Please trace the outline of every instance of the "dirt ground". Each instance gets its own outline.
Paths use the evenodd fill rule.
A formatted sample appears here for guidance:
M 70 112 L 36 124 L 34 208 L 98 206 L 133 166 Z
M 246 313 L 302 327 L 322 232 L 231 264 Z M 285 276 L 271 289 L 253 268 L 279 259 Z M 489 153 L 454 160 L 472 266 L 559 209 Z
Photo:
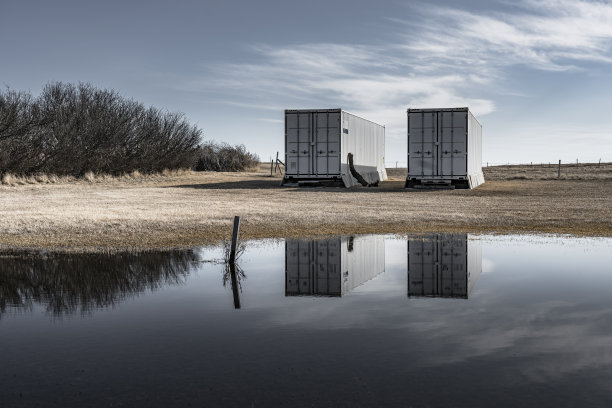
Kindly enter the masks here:
M 0 248 L 34 248 L 76 250 L 111 250 L 186 247 L 216 242 L 230 237 L 234 214 L 242 217 L 241 238 L 273 238 L 368 233 L 470 232 L 475 233 L 543 233 L 612 236 L 612 164 L 603 164 L 594 169 L 562 167 L 562 179 L 556 180 L 557 169 L 522 166 L 504 166 L 485 169 L 486 184 L 473 190 L 413 191 L 403 189 L 406 169 L 389 169 L 389 180 L 374 188 L 280 188 L 280 175 L 270 176 L 267 165 L 257 171 L 242 173 L 185 173 L 160 177 L 105 179 L 98 181 L 77 180 L 53 184 L 38 183 L 0 187 Z

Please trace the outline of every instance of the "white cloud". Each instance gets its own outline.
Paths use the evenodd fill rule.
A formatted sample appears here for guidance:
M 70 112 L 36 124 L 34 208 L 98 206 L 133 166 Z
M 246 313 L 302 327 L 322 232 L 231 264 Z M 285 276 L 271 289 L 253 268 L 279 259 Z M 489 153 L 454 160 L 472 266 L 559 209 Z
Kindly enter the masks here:
M 460 10 L 455 8 L 430 6 L 410 8 L 411 16 L 425 9 L 421 17 L 406 22 L 399 30 L 405 32 L 395 44 L 375 45 L 319 43 L 276 47 L 257 45 L 251 49 L 263 62 L 257 63 L 222 65 L 214 72 L 217 87 L 239 92 L 245 104 L 265 106 L 283 104 L 288 107 L 340 106 L 360 113 L 376 121 L 389 125 L 401 125 L 404 115 L 397 116 L 409 106 L 469 106 L 479 116 L 495 111 L 495 103 L 490 96 L 484 97 L 481 88 L 495 89 L 510 67 L 519 65 L 541 70 L 559 71 L 575 69 L 585 62 L 611 63 L 612 59 L 608 55 L 612 42 L 612 7 L 611 3 L 559 0 L 524 0 L 512 12 L 485 13 Z
M 394 151 L 402 151 L 405 140 L 405 111 L 407 107 L 446 107 L 469 106 L 478 117 L 495 111 L 500 96 L 529 96 L 531 91 L 528 87 L 512 87 L 510 78 L 518 67 L 547 72 L 586 71 L 596 64 L 612 64 L 612 3 L 562 0 L 524 0 L 517 3 L 508 3 L 504 11 L 462 10 L 458 8 L 427 5 L 407 6 L 405 21 L 395 18 L 387 20 L 388 32 L 396 32 L 397 41 L 378 44 L 368 43 L 343 44 L 331 43 L 290 44 L 279 46 L 253 45 L 249 50 L 248 62 L 213 65 L 205 78 L 181 84 L 183 90 L 207 90 L 222 95 L 220 102 L 262 111 L 262 118 L 269 119 L 272 111 L 282 112 L 283 108 L 307 108 L 340 107 L 387 126 L 388 139 L 397 141 Z

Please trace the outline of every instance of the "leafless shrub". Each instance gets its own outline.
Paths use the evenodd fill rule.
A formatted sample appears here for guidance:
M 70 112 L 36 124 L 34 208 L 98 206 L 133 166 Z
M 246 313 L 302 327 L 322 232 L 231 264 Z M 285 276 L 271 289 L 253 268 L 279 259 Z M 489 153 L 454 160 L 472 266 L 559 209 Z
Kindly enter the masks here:
M 260 158 L 256 155 L 247 151 L 245 145 L 237 145 L 233 146 L 224 143 L 220 144 L 209 141 L 200 146 L 197 153 L 197 161 L 194 169 L 197 171 L 225 171 L 229 172 L 244 171 L 257 166 Z
M 113 90 L 100 90 L 89 84 L 72 85 L 59 82 L 46 85 L 37 99 L 28 93 L 10 90 L 0 91 L 0 174 L 29 175 L 39 173 L 62 175 L 83 176 L 88 172 L 118 175 L 134 172 L 147 173 L 160 172 L 165 169 L 191 168 L 195 161 L 201 137 L 201 130 L 189 124 L 183 114 L 166 112 L 123 97 Z

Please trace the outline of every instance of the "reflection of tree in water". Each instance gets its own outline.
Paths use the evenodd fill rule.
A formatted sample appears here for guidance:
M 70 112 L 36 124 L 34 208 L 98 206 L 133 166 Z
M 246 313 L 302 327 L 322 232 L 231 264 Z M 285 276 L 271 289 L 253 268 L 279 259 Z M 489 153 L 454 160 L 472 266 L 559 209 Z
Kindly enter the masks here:
M 241 308 L 240 298 L 240 294 L 242 291 L 242 281 L 246 279 L 246 275 L 237 262 L 246 249 L 246 244 L 239 242 L 236 251 L 234 262 L 231 262 L 231 246 L 232 242 L 225 240 L 222 245 L 223 251 L 223 259 L 219 259 L 207 261 L 216 264 L 222 264 L 223 266 L 222 283 L 225 288 L 229 284 L 233 294 L 234 306 L 237 310 Z
M 230 262 L 231 250 L 231 241 L 224 240 L 223 245 L 223 286 L 226 287 L 229 281 L 231 285 L 231 278 L 232 266 Z M 239 242 L 236 250 L 235 261 L 236 259 L 235 267 L 237 287 L 242 293 L 242 286 L 241 284 L 242 280 L 246 280 L 246 275 L 242 269 L 237 262 L 244 252 L 246 248 L 246 244 Z
M 9 308 L 32 308 L 34 303 L 45 305 L 48 311 L 57 316 L 79 312 L 87 313 L 97 308 L 110 307 L 128 298 L 149 290 L 154 290 L 170 284 L 182 284 L 198 258 L 192 250 L 180 251 L 106 254 L 53 254 L 39 252 L 0 254 L 0 317 Z

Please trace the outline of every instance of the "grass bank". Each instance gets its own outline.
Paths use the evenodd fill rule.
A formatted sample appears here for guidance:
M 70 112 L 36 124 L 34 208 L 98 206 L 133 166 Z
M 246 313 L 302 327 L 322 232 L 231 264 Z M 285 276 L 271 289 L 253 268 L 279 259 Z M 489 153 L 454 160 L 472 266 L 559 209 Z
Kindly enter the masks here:
M 192 246 L 216 242 L 229 236 L 234 215 L 242 215 L 241 237 L 245 238 L 272 238 L 370 233 L 468 232 L 475 233 L 540 233 L 612 236 L 612 165 L 604 165 L 608 168 L 595 179 L 570 179 L 517 178 L 516 169 L 500 170 L 493 177 L 486 168 L 487 183 L 474 190 L 424 191 L 404 191 L 403 184 L 405 169 L 389 169 L 390 179 L 376 188 L 280 188 L 280 175 L 269 176 L 269 167 L 264 166 L 258 171 L 243 173 L 182 172 L 152 177 L 111 178 L 94 182 L 67 179 L 54 184 L 37 183 L 0 186 L 0 247 L 87 250 L 147 249 Z

